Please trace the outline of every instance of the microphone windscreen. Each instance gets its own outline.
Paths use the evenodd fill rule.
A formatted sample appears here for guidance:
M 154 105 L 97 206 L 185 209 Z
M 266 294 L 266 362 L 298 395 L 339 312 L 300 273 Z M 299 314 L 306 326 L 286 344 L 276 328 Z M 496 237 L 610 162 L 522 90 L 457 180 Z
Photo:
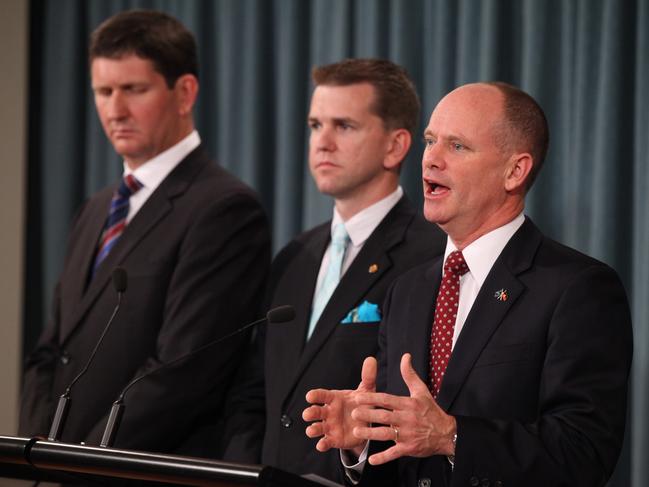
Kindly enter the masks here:
M 123 293 L 127 288 L 127 273 L 125 269 L 121 267 L 116 267 L 113 271 L 112 275 L 113 285 L 117 293 Z
M 274 308 L 268 311 L 266 315 L 268 322 L 273 323 L 281 323 L 293 320 L 295 317 L 295 311 L 293 306 L 289 305 L 283 305 Z

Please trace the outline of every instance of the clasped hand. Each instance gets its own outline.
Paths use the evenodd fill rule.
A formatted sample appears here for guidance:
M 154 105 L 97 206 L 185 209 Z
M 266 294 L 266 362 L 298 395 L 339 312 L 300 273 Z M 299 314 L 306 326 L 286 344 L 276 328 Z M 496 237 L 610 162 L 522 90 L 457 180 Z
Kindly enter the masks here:
M 309 391 L 305 398 L 311 405 L 303 411 L 303 420 L 313 423 L 306 428 L 307 437 L 320 438 L 316 446 L 320 452 L 335 448 L 350 450 L 358 457 L 368 440 L 391 441 L 396 443 L 389 448 L 368 458 L 370 464 L 379 465 L 404 456 L 425 457 L 435 455 L 455 455 L 453 439 L 456 432 L 456 422 L 454 417 L 447 414 L 438 406 L 425 383 L 420 379 L 412 367 L 410 354 L 403 354 L 400 365 L 401 374 L 411 396 L 405 397 L 376 392 L 377 361 L 372 357 L 366 358 L 363 364 L 360 384 L 356 390 L 335 390 L 317 389 Z

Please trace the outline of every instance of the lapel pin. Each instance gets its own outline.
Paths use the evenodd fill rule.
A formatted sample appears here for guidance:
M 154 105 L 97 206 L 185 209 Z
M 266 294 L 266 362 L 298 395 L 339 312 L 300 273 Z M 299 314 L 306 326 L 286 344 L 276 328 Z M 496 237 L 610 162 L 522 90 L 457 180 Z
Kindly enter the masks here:
M 368 272 L 372 274 L 377 272 L 378 270 L 378 265 L 376 264 L 371 264 L 368 269 Z
M 501 289 L 497 291 L 496 291 L 494 295 L 494 297 L 498 300 L 502 302 L 507 301 L 508 297 L 508 291 L 505 289 Z

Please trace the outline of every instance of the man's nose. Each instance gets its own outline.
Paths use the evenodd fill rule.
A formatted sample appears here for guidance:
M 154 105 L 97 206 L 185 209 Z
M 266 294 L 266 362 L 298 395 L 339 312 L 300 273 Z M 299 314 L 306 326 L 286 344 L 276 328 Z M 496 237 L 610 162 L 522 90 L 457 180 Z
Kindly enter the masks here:
M 336 148 L 334 131 L 328 127 L 321 127 L 319 130 L 313 133 L 314 139 L 313 141 L 317 150 L 331 151 Z
M 422 169 L 424 170 L 435 167 L 442 170 L 445 166 L 445 162 L 443 152 L 440 147 L 440 144 L 436 143 L 436 144 L 427 145 L 424 151 L 422 158 Z
M 123 94 L 118 91 L 114 91 L 111 95 L 108 101 L 107 114 L 110 119 L 119 119 L 123 118 L 127 115 L 128 111 L 126 101 Z

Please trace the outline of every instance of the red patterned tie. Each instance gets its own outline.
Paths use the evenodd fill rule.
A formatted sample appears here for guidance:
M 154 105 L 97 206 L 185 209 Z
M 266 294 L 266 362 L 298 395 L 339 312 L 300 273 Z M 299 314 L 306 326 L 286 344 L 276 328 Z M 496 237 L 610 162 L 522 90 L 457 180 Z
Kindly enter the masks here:
M 461 251 L 454 251 L 448 255 L 444 265 L 444 272 L 436 302 L 430 350 L 430 370 L 431 390 L 433 397 L 437 397 L 451 353 L 453 336 L 459 301 L 460 277 L 469 270 Z

